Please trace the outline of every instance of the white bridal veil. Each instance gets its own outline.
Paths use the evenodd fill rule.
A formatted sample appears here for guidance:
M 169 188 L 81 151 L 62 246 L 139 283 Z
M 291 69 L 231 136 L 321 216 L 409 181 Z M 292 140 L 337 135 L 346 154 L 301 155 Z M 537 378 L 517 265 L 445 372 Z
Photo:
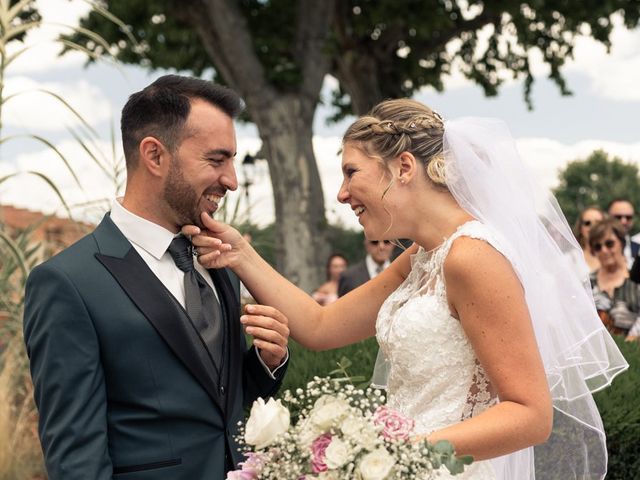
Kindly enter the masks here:
M 445 123 L 444 146 L 447 186 L 461 207 L 478 220 L 500 233 L 511 251 L 510 260 L 523 286 L 554 404 L 554 428 L 550 439 L 543 445 L 523 450 L 491 460 L 498 480 L 590 480 L 603 479 L 606 472 L 607 458 L 605 433 L 592 393 L 609 385 L 615 375 L 625 370 L 628 365 L 597 314 L 591 292 L 586 264 L 580 281 L 571 258 L 583 258 L 581 250 L 553 195 L 536 183 L 520 159 L 513 139 L 506 125 L 501 120 L 486 118 L 464 118 Z M 385 388 L 389 366 L 383 355 L 379 354 L 371 384 Z
M 602 479 L 606 471 L 607 457 L 604 429 L 591 393 L 608 386 L 615 375 L 625 370 L 628 365 L 598 316 L 593 301 L 585 265 L 582 283 L 574 273 L 575 265 L 569 258 L 582 258 L 580 248 L 555 199 L 549 191 L 536 184 L 519 157 L 513 138 L 504 123 L 496 119 L 464 118 L 445 123 L 444 147 L 447 183 L 449 189 L 461 207 L 477 219 L 496 230 L 508 241 L 512 254 L 510 260 L 523 286 L 554 404 L 554 428 L 550 440 L 539 447 L 522 450 L 491 461 L 500 480 Z

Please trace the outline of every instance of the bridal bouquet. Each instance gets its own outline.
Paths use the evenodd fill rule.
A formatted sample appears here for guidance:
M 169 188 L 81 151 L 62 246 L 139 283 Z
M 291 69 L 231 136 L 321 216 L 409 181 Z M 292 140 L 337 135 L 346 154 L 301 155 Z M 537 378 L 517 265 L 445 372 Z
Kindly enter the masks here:
M 317 377 L 307 385 L 307 390 L 286 391 L 281 400 L 257 400 L 253 405 L 246 424 L 240 426 L 240 439 L 247 459 L 240 465 L 241 469 L 229 473 L 226 480 L 273 480 L 350 479 L 373 480 L 398 479 L 431 479 L 442 465 L 452 474 L 461 473 L 466 465 L 472 462 L 470 457 L 457 458 L 450 442 L 442 441 L 433 445 L 424 440 L 417 440 L 413 432 L 414 422 L 384 405 L 385 399 L 380 390 L 369 388 L 364 390 L 334 379 Z

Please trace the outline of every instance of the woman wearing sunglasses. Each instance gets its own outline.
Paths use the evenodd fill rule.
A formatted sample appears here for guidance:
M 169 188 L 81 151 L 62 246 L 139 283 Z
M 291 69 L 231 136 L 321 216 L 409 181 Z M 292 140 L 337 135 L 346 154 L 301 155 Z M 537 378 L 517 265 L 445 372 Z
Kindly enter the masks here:
M 595 272 L 600 266 L 598 259 L 591 251 L 589 244 L 589 232 L 594 225 L 604 219 L 604 213 L 598 207 L 592 206 L 584 209 L 579 215 L 573 229 L 573 232 L 582 250 L 584 259 L 589 269 L 589 273 Z
M 613 333 L 625 335 L 628 341 L 637 339 L 640 332 L 640 322 L 637 317 L 640 312 L 640 298 L 639 285 L 630 279 L 626 261 L 623 252 L 625 244 L 625 230 L 622 224 L 616 218 L 608 218 L 594 225 L 589 232 L 589 246 L 593 254 L 598 260 L 601 267 L 590 275 L 595 303 L 602 320 Z

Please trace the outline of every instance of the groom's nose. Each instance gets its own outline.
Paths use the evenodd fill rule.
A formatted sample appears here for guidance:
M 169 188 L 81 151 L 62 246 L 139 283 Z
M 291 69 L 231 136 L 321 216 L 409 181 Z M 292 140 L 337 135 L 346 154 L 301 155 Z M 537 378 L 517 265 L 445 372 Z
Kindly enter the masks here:
M 228 190 L 234 191 L 237 190 L 238 182 L 236 172 L 233 165 L 230 161 L 226 169 L 220 176 L 218 183 L 223 186 Z

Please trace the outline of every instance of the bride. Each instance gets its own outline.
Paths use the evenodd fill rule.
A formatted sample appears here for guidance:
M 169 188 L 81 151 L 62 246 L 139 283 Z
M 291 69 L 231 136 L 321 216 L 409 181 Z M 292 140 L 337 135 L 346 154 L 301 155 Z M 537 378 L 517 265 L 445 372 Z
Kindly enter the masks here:
M 582 285 L 566 260 L 568 250 L 579 248 L 553 198 L 536 190 L 523 168 L 506 127 L 499 120 L 466 119 L 444 123 L 437 114 L 419 102 L 403 99 L 385 101 L 350 126 L 343 137 L 342 183 L 337 199 L 350 206 L 370 240 L 409 238 L 415 242 L 380 275 L 325 308 L 273 270 L 233 228 L 202 215 L 205 232 L 191 225 L 182 230 L 192 236 L 202 264 L 211 268 L 231 266 L 258 302 L 277 308 L 288 317 L 291 337 L 306 347 L 317 351 L 344 346 L 375 335 L 388 362 L 377 365 L 375 376 L 386 381 L 389 406 L 415 419 L 417 430 L 431 441 L 450 440 L 459 455 L 473 455 L 475 462 L 458 478 L 519 480 L 557 478 L 565 480 L 605 478 L 606 466 L 605 434 L 591 393 L 608 385 L 627 365 L 596 315 L 586 276 Z M 267 326 L 268 318 L 252 315 L 250 305 L 242 320 L 249 334 Z M 437 478 L 450 478 L 445 471 Z

